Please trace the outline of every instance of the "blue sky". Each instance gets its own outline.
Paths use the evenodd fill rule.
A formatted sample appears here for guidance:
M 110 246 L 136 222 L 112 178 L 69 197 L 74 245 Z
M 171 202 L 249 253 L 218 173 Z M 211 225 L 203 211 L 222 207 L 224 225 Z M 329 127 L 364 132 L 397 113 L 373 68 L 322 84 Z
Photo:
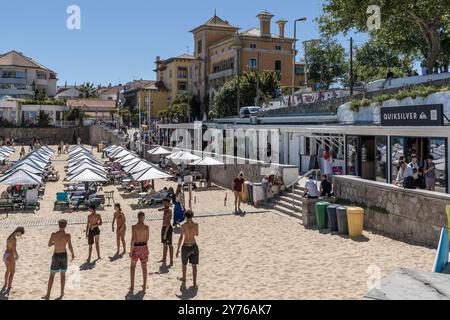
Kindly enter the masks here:
M 0 23 L 2 34 L 0 42 L 0 53 L 15 50 L 21 52 L 57 72 L 60 80 L 59 85 L 78 83 L 88 81 L 96 84 L 125 83 L 134 79 L 154 79 L 154 62 L 156 55 L 165 58 L 181 54 L 188 50 L 193 51 L 193 38 L 190 30 L 208 20 L 217 9 L 217 15 L 244 29 L 260 26 L 256 16 L 260 12 L 267 9 L 275 15 L 272 27 L 277 33 L 278 27 L 274 22 L 281 17 L 290 21 L 286 31 L 290 37 L 293 33 L 292 20 L 306 15 L 309 21 L 298 24 L 298 37 L 300 41 L 320 37 L 314 19 L 320 15 L 323 0 L 197 0 L 187 1 L 177 0 L 165 1 L 143 0 L 70 0 L 27 0 L 25 1 L 3 1 L 1 6 L 3 14 Z M 81 8 L 81 30 L 70 30 L 66 28 L 66 21 L 69 16 L 66 12 L 67 7 L 74 4 Z M 355 35 L 356 43 L 364 42 L 365 35 Z M 342 44 L 348 47 L 348 37 L 339 37 Z

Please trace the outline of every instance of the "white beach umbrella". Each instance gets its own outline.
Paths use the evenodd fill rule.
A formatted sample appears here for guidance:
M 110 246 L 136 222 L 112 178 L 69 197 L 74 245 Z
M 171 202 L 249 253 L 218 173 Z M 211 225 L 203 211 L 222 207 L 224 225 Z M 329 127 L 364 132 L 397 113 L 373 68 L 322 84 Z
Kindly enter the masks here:
M 74 163 L 78 162 L 82 160 L 90 160 L 94 162 L 98 162 L 98 160 L 94 157 L 93 157 L 86 155 L 81 155 L 81 156 L 74 158 L 68 160 L 69 163 Z
M 73 175 L 74 173 L 78 173 L 86 169 L 91 169 L 100 172 L 105 173 L 105 172 L 104 168 L 100 165 L 95 164 L 91 163 L 83 163 L 79 165 L 72 167 L 68 169 L 68 173 L 69 175 Z
M 183 151 L 174 151 L 174 152 L 166 157 L 166 158 L 171 159 L 175 158 L 182 154 Z
M 104 149 L 104 151 L 108 153 L 113 151 L 120 147 L 121 146 L 113 145 L 111 146 L 110 146 Z
M 106 177 L 106 175 L 105 171 L 97 168 L 91 167 L 93 168 L 89 168 L 77 169 L 70 172 L 68 172 L 67 177 L 72 177 L 77 175 L 88 169 L 97 174 L 102 176 Z
M 76 167 L 84 163 L 90 164 L 93 165 L 100 165 L 100 163 L 98 161 L 90 159 L 84 159 L 82 160 L 69 163 L 68 164 L 68 168 Z
M 21 161 L 21 163 L 28 163 L 28 164 L 36 166 L 40 168 L 45 168 L 47 165 L 49 163 L 38 159 L 29 157 Z
M 16 149 L 15 151 L 15 148 L 8 146 L 4 146 L 0 148 L 0 149 L 7 150 L 12 153 L 15 153 Z
M 116 160 L 116 162 L 120 163 L 121 164 L 126 163 L 131 160 L 136 159 L 137 157 L 131 154 L 129 154 L 121 158 Z
M 140 171 L 139 171 L 133 174 L 132 177 L 134 181 L 144 181 L 162 179 L 170 178 L 172 176 L 164 172 L 155 168 L 151 168 Z
M 123 157 L 131 153 L 130 151 L 124 150 L 120 150 L 119 152 L 110 154 L 110 157 L 116 159 Z
M 224 165 L 224 163 L 217 160 L 213 158 L 209 157 L 205 157 L 203 158 L 198 160 L 191 163 L 190 164 L 190 165 L 199 166 L 215 166 Z
M 72 182 L 76 181 L 77 182 L 104 182 L 108 181 L 108 180 L 105 175 L 101 174 L 98 173 L 90 169 L 86 169 L 77 174 L 67 177 L 67 181 Z
M 22 170 L 24 171 L 34 173 L 32 174 L 42 175 L 45 170 L 42 168 L 38 168 L 25 163 L 26 164 L 19 164 L 18 166 L 14 167 L 14 170 Z
M 24 185 L 37 185 L 41 184 L 43 178 L 39 176 L 30 172 L 27 172 L 23 170 L 15 170 L 4 176 L 0 179 L 0 184 L 3 185 L 15 185 L 19 184 Z
M 126 149 L 120 146 L 117 147 L 112 149 L 108 151 L 107 152 L 108 155 L 111 155 L 117 153 L 121 151 L 126 150 Z
M 14 153 L 15 152 L 10 149 L 5 147 L 1 147 L 3 148 L 0 148 L 0 153 L 10 155 Z
M 154 166 L 147 162 L 141 160 L 141 161 L 133 165 L 123 168 L 123 170 L 127 173 L 132 174 L 146 169 L 153 168 Z
M 42 169 L 46 167 L 46 164 L 41 162 L 42 161 L 34 161 L 31 159 L 28 158 L 21 160 L 17 162 L 12 166 L 15 167 L 21 164 L 28 164 L 34 167 L 38 168 L 42 168 Z
M 81 154 L 92 154 L 90 150 L 80 149 L 76 149 L 78 150 L 74 150 L 71 152 L 69 152 L 68 156 L 71 157 Z
M 171 151 L 168 150 L 162 147 L 159 146 L 153 149 L 148 151 L 147 153 L 151 155 L 164 155 L 171 154 Z
M 126 167 L 136 164 L 141 161 L 143 161 L 140 158 L 136 157 L 132 159 L 122 163 L 121 164 L 122 167 Z

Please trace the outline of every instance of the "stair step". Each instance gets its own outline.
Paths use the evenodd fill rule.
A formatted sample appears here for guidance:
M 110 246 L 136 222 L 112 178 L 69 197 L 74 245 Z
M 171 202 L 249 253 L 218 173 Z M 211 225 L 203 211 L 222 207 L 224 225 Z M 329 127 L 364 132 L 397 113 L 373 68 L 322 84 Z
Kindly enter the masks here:
M 297 202 L 294 202 L 294 207 L 292 201 L 287 201 L 281 200 L 276 202 L 276 205 L 283 207 L 289 210 L 292 210 L 298 212 L 302 212 L 302 204 Z
M 300 212 L 296 212 L 292 210 L 286 208 L 279 205 L 275 205 L 273 208 L 273 210 L 280 212 L 284 214 L 295 218 L 302 219 L 302 213 Z
M 280 200 L 291 202 L 293 198 L 295 202 L 297 202 L 302 203 L 305 198 L 302 196 L 295 194 L 290 193 L 292 194 L 287 194 L 280 196 Z

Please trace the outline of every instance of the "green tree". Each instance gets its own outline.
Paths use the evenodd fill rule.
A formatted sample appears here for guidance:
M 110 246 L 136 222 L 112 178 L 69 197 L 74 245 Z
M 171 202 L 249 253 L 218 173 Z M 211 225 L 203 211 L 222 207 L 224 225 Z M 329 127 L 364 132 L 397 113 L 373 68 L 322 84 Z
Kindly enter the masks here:
M 443 50 L 442 42 L 449 36 L 450 14 L 450 5 L 448 0 L 405 0 L 397 1 L 375 0 L 327 0 L 323 6 L 324 14 L 318 19 L 322 33 L 330 35 L 335 35 L 341 32 L 346 33 L 351 30 L 362 32 L 369 32 L 379 40 L 383 40 L 391 46 L 406 54 L 420 54 L 425 58 L 428 71 L 432 72 Z M 368 31 L 368 21 L 369 15 L 365 12 L 370 5 L 376 5 L 380 7 L 381 13 L 381 29 Z
M 83 120 L 85 115 L 83 110 L 82 109 L 78 107 L 73 107 L 75 108 L 71 108 L 67 115 L 67 120 L 70 121 L 78 121 L 82 126 Z
M 348 74 L 348 61 L 345 49 L 334 39 L 326 37 L 320 40 L 308 43 L 306 47 L 306 59 L 308 66 L 308 70 L 309 78 L 316 83 L 321 83 L 321 88 L 328 88 L 333 82 L 345 80 Z
M 50 124 L 52 120 L 49 114 L 43 111 L 39 111 L 38 120 L 38 126 L 41 127 L 46 127 L 50 126 Z
M 255 104 L 255 98 L 259 96 L 259 105 L 263 105 L 275 96 L 276 91 L 280 86 L 280 74 L 277 72 L 264 70 L 259 76 L 255 70 L 246 71 L 240 76 L 239 87 L 240 106 L 249 106 Z M 222 86 L 214 97 L 210 112 L 210 117 L 224 117 L 237 115 L 238 82 L 238 78 L 236 77 L 226 82 L 223 86 Z M 259 86 L 259 92 L 256 90 Z
M 97 90 L 94 85 L 94 84 L 87 82 L 81 86 L 80 90 L 82 93 L 82 97 L 85 98 L 92 98 L 97 97 Z
M 376 39 L 372 39 L 361 46 L 356 48 L 354 60 L 354 76 L 356 81 L 364 81 L 368 82 L 385 78 L 388 71 L 392 71 L 396 77 L 403 77 L 413 73 L 413 64 L 414 60 L 412 56 L 404 54 L 395 48 L 388 45 L 384 42 Z

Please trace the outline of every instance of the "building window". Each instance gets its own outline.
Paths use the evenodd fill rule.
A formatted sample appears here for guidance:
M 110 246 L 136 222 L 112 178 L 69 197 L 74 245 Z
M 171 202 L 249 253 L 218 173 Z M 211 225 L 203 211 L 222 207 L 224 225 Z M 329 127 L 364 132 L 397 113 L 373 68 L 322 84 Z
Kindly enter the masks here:
M 203 42 L 201 39 L 197 41 L 197 52 L 198 54 L 202 53 L 202 50 Z
M 282 47 L 280 45 L 276 45 L 278 46 L 275 46 L 275 50 L 280 51 L 282 50 Z
M 251 58 L 249 61 L 249 69 L 256 69 L 257 65 L 257 59 L 255 58 Z
M 256 49 L 256 43 L 251 43 L 250 46 L 251 49 Z
M 216 73 L 232 69 L 234 69 L 234 58 L 229 58 L 231 59 L 224 60 L 213 64 L 213 68 L 212 72 L 215 73 Z
M 171 80 L 172 76 L 172 70 L 169 70 L 169 77 Z
M 3 71 L 2 76 L 2 78 L 9 78 L 22 79 L 26 78 L 26 76 L 25 72 L 17 71 Z
M 275 63 L 275 71 L 280 72 L 282 71 L 282 61 L 280 60 L 276 60 Z
M 177 77 L 183 79 L 187 79 L 188 77 L 188 68 L 186 67 L 178 67 L 177 73 Z
M 37 72 L 37 79 L 42 80 L 47 80 L 47 75 L 45 73 L 41 72 Z
M 304 66 L 297 65 L 295 68 L 295 74 L 298 76 L 304 75 L 305 73 Z
M 177 87 L 178 91 L 187 91 L 187 82 L 178 82 L 178 86 Z

